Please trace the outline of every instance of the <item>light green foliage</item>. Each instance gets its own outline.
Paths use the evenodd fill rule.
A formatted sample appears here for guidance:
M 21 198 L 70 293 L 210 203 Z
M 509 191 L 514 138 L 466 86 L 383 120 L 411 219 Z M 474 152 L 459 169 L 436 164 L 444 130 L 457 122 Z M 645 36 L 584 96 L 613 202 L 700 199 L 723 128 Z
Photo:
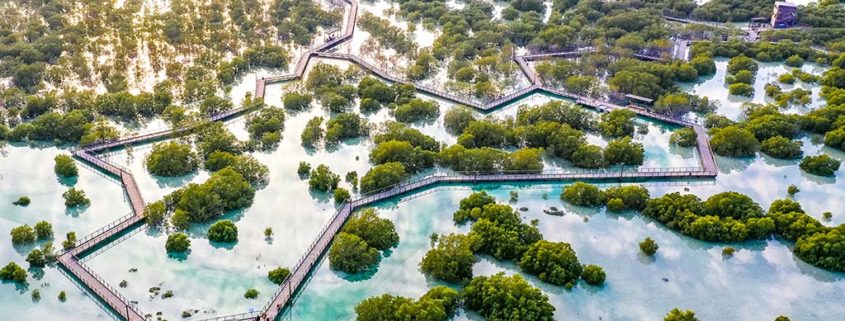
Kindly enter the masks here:
M 712 137 L 710 143 L 714 152 L 719 155 L 729 157 L 747 157 L 752 156 L 760 149 L 760 144 L 752 132 L 737 126 L 730 126 L 716 130 Z
M 245 292 L 244 297 L 244 298 L 249 299 L 255 299 L 258 297 L 259 293 L 259 291 L 255 289 L 249 289 Z
M 389 162 L 387 163 L 381 164 L 372 168 L 361 178 L 360 185 L 361 190 L 364 194 L 395 185 L 407 178 L 408 174 L 405 168 L 401 163 L 395 162 Z
M 367 208 L 362 210 L 356 215 L 349 219 L 343 228 L 343 232 L 356 235 L 362 238 L 368 245 L 381 251 L 386 250 L 397 245 L 399 241 L 399 237 L 395 230 L 395 226 L 390 220 L 378 217 L 377 211 L 372 208 Z
M 761 151 L 770 156 L 783 159 L 795 159 L 803 157 L 802 145 L 803 145 L 801 141 L 793 141 L 787 138 L 780 136 L 775 136 L 764 140 L 761 144 Z
M 232 221 L 228 220 L 220 220 L 211 225 L 207 231 L 208 239 L 214 242 L 230 243 L 238 241 L 238 229 Z
M 537 227 L 522 223 L 518 214 L 509 205 L 487 204 L 480 211 L 470 210 L 471 214 L 477 214 L 477 220 L 472 226 L 469 236 L 473 242 L 472 247 L 474 252 L 488 254 L 500 260 L 519 260 L 531 244 L 543 239 Z
M 690 310 L 683 311 L 676 308 L 671 310 L 664 319 L 664 321 L 699 321 L 699 319 L 695 317 L 695 313 Z
M 53 231 L 52 226 L 49 222 L 45 221 L 38 221 L 34 226 L 34 231 L 37 239 L 42 240 L 49 239 L 53 237 Z
M 527 251 L 524 253 L 519 261 L 519 265 L 522 270 L 530 274 L 537 275 L 543 281 L 557 285 L 563 285 L 570 289 L 576 283 L 582 272 L 582 268 L 578 260 L 576 253 L 568 243 L 560 242 L 552 242 L 541 240 L 528 247 Z
M 649 192 L 645 187 L 637 185 L 628 185 L 624 186 L 618 186 L 609 188 L 603 191 L 603 198 L 607 201 L 608 209 L 614 212 L 618 212 L 624 210 L 641 210 L 645 208 L 649 198 Z M 615 210 L 610 205 L 611 201 L 617 202 Z
M 62 195 L 65 200 L 65 207 L 71 208 L 80 206 L 89 205 L 90 201 L 86 196 L 84 191 L 75 188 L 71 188 L 62 194 Z
M 588 183 L 580 182 L 575 182 L 575 183 L 565 186 L 560 196 L 562 200 L 577 206 L 597 206 L 603 204 L 604 196 L 601 190 L 596 186 Z
M 435 101 L 418 99 L 414 99 L 407 103 L 400 105 L 394 109 L 394 115 L 397 121 L 401 122 L 410 123 L 423 121 L 428 122 L 435 120 L 439 117 L 440 113 L 439 108 L 439 104 Z
M 200 184 L 192 183 L 166 196 L 165 201 L 169 209 L 175 210 L 171 219 L 171 223 L 203 222 L 213 219 L 228 211 L 244 208 L 251 205 L 256 191 L 242 175 L 229 166 L 211 174 L 210 178 L 205 182 Z
M 596 286 L 604 284 L 606 278 L 606 274 L 602 267 L 595 265 L 589 264 L 591 265 L 584 265 L 582 271 L 581 278 L 587 283 L 591 285 L 596 285 Z
M 337 204 L 341 204 L 345 202 L 350 199 L 351 196 L 349 191 L 347 189 L 343 188 L 336 188 L 333 193 L 333 196 L 334 200 Z
M 279 285 L 283 283 L 286 278 L 290 275 L 290 273 L 289 269 L 281 267 L 268 271 L 268 279 L 275 284 Z
M 20 283 L 26 283 L 27 273 L 22 267 L 13 262 L 10 262 L 4 267 L 0 271 L 0 280 L 8 281 L 12 281 Z
M 328 143 L 334 144 L 340 142 L 341 140 L 367 136 L 369 132 L 369 126 L 367 121 L 356 113 L 343 113 L 337 115 L 328 121 L 325 138 Z
M 57 175 L 65 177 L 72 177 L 77 176 L 78 170 L 76 165 L 71 157 L 67 155 L 57 155 L 54 159 L 55 163 L 54 170 Z
M 697 134 L 693 129 L 688 127 L 684 127 L 673 132 L 670 138 L 670 143 L 675 144 L 682 147 L 693 147 L 697 145 Z
M 601 115 L 601 121 L 598 126 L 602 134 L 609 137 L 620 137 L 633 135 L 635 128 L 633 121 L 636 115 L 634 112 L 626 109 L 617 109 Z

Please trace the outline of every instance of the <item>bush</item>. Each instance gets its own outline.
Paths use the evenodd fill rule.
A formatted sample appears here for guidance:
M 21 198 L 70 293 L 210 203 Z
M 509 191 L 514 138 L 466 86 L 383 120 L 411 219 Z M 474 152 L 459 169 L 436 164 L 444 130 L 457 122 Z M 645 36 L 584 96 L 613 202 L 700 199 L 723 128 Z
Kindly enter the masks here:
M 821 154 L 816 156 L 808 156 L 803 158 L 799 166 L 803 170 L 808 173 L 821 176 L 834 176 L 836 171 L 839 169 L 841 162 L 832 158 L 825 154 Z
M 389 219 L 379 218 L 375 209 L 371 208 L 367 208 L 362 210 L 356 215 L 349 219 L 341 231 L 351 234 L 357 235 L 369 245 L 381 251 L 386 250 L 397 245 L 399 241 L 399 237 L 395 230 L 395 226 Z
M 458 106 L 452 108 L 447 111 L 444 117 L 444 124 L 447 130 L 455 134 L 461 134 L 464 130 L 471 122 L 475 120 L 473 112 L 469 108 L 462 106 Z
M 0 280 L 8 281 L 12 281 L 20 283 L 26 283 L 27 273 L 22 267 L 13 262 L 10 262 L 4 267 L 0 271 Z
M 317 147 L 317 146 L 323 138 L 323 131 L 322 127 L 323 118 L 318 116 L 311 119 L 307 122 L 305 127 L 300 137 L 303 145 L 310 147 Z
M 664 321 L 699 321 L 699 319 L 695 317 L 695 313 L 689 310 L 685 311 L 682 311 L 676 308 L 671 310 L 664 319 Z
M 212 173 L 210 178 L 205 182 L 201 184 L 192 183 L 166 196 L 164 202 L 175 210 L 170 220 L 175 224 L 187 224 L 189 222 L 204 222 L 213 219 L 226 212 L 247 207 L 252 203 L 255 193 L 253 186 L 239 173 L 230 167 L 226 167 L 216 172 Z M 179 225 L 173 225 L 179 229 Z
M 404 297 L 400 297 L 387 294 L 368 298 L 360 302 L 355 309 L 357 321 L 414 320 L 423 319 L 433 321 L 445 321 L 451 318 L 459 305 L 459 293 L 453 289 L 443 286 L 438 286 L 431 289 L 417 301 Z
M 268 271 L 268 279 L 275 284 L 279 285 L 283 283 L 286 278 L 290 275 L 290 273 L 289 269 L 281 267 Z
M 791 67 L 800 67 L 803 65 L 804 61 L 805 60 L 798 55 L 792 55 L 785 60 L 784 64 Z
M 599 124 L 599 129 L 603 135 L 610 137 L 621 137 L 633 135 L 635 128 L 633 121 L 636 115 L 634 112 L 627 109 L 616 109 L 601 115 L 601 121 Z
M 684 127 L 684 128 L 676 130 L 673 132 L 670 138 L 670 144 L 676 144 L 682 147 L 693 147 L 697 145 L 697 135 L 694 129 L 689 127 Z
M 26 196 L 20 196 L 19 199 L 11 203 L 14 205 L 21 206 L 28 206 L 31 202 L 30 198 Z
M 71 157 L 67 155 L 57 155 L 54 159 L 55 163 L 54 168 L 55 173 L 60 176 L 67 177 L 72 177 L 78 175 L 78 170 L 76 165 Z
M 335 189 L 340 181 L 340 176 L 330 171 L 326 165 L 321 164 L 316 168 L 312 170 L 310 174 L 309 185 L 310 188 L 320 191 L 325 192 Z
M 439 106 L 436 101 L 430 101 L 419 99 L 414 99 L 407 103 L 394 108 L 394 115 L 397 121 L 408 123 L 422 121 L 431 121 L 440 116 Z
M 760 149 L 760 144 L 755 137 L 750 131 L 734 126 L 729 126 L 718 130 L 712 136 L 710 143 L 714 152 L 719 155 L 729 157 L 748 157 L 753 156 Z
M 334 201 L 339 204 L 341 204 L 345 202 L 350 199 L 351 196 L 349 191 L 347 189 L 343 188 L 338 188 L 334 190 L 333 195 Z
M 751 85 L 744 83 L 734 83 L 729 85 L 729 93 L 732 95 L 748 96 L 749 97 L 753 96 L 754 91 L 754 87 Z
M 363 239 L 356 235 L 343 232 L 339 232 L 336 237 L 329 251 L 329 258 L 330 266 L 333 270 L 337 270 L 352 274 L 362 272 L 373 266 L 379 261 L 380 257 L 378 250 L 368 245 Z
M 156 226 L 161 225 L 164 221 L 165 215 L 167 214 L 167 210 L 166 205 L 163 201 L 159 200 L 159 201 L 154 202 L 147 205 L 144 210 L 144 216 L 148 224 L 152 226 Z
M 803 157 L 802 144 L 800 141 L 793 141 L 787 138 L 780 136 L 774 136 L 763 141 L 761 145 L 761 151 L 766 154 L 773 157 L 783 159 L 794 159 Z
M 557 285 L 563 285 L 570 289 L 576 283 L 582 272 L 582 268 L 575 252 L 568 243 L 560 242 L 552 242 L 541 240 L 530 246 L 519 261 L 519 265 L 522 270 L 530 274 L 537 275 L 540 280 Z
M 284 128 L 285 113 L 283 109 L 275 107 L 265 106 L 255 112 L 249 115 L 246 120 L 245 125 L 248 133 L 253 141 L 258 143 L 264 150 L 276 147 L 281 139 L 281 133 Z
M 251 299 L 255 299 L 258 297 L 259 293 L 259 291 L 255 289 L 249 289 L 245 292 L 244 297 L 244 298 Z
M 179 253 L 183 253 L 188 251 L 190 247 L 191 242 L 187 234 L 183 233 L 174 233 L 169 235 L 168 236 L 165 246 L 167 252 Z
M 751 72 L 756 73 L 758 66 L 755 60 L 744 55 L 739 55 L 731 58 L 728 64 L 728 73 L 735 74 L 743 70 L 746 70 Z
M 790 196 L 794 196 L 796 194 L 800 191 L 798 187 L 795 185 L 789 185 L 787 191 Z
M 186 144 L 182 144 L 175 142 L 155 144 L 150 154 L 148 154 L 145 160 L 146 167 L 149 172 L 156 175 L 168 177 L 179 176 L 187 174 L 196 170 L 199 166 L 199 158 L 193 151 L 190 145 Z
M 585 282 L 591 285 L 596 285 L 596 286 L 604 284 L 606 278 L 606 274 L 602 267 L 595 265 L 585 265 L 582 272 L 581 277 Z
M 657 243 L 652 239 L 648 236 L 647 238 L 640 242 L 639 245 L 640 250 L 644 253 L 649 256 L 653 256 L 657 251 L 659 247 Z
M 450 234 L 438 239 L 436 247 L 429 250 L 425 255 L 420 263 L 420 267 L 423 273 L 427 274 L 437 280 L 453 283 L 457 283 L 469 281 L 472 277 L 472 267 L 478 260 L 472 251 L 471 246 L 471 241 L 466 235 L 460 234 Z
M 762 208 L 748 196 L 735 192 L 730 191 L 711 195 L 706 201 L 702 203 L 702 208 L 705 213 L 718 216 L 724 218 L 728 217 L 740 220 L 745 220 L 749 218 L 758 218 L 764 215 Z
M 579 147 L 572 153 L 571 160 L 575 166 L 585 168 L 598 168 L 606 166 L 606 162 L 604 158 L 604 153 L 600 147 L 593 145 L 583 145 Z
M 309 108 L 313 98 L 310 94 L 305 93 L 293 92 L 289 92 L 284 95 L 283 102 L 284 108 L 290 110 L 299 111 L 304 110 Z
M 814 234 L 798 239 L 793 250 L 796 255 L 803 260 L 809 263 L 822 268 L 834 271 L 845 272 L 845 226 L 840 225 L 839 227 L 833 228 L 826 232 L 822 232 Z
M 543 238 L 539 231 L 535 226 L 522 223 L 518 213 L 508 205 L 488 204 L 480 210 L 472 210 L 471 214 L 477 214 L 478 221 L 473 224 L 469 236 L 473 241 L 473 252 L 488 254 L 500 260 L 519 260 L 531 245 Z
M 236 242 L 238 239 L 238 229 L 232 221 L 228 220 L 220 220 L 211 225 L 207 232 L 208 238 L 210 241 L 226 243 Z
M 311 165 L 306 162 L 302 161 L 298 163 L 297 174 L 301 177 L 307 177 L 310 173 L 311 169 Z
M 631 137 L 624 137 L 610 141 L 604 151 L 604 156 L 605 164 L 614 165 L 642 165 L 644 160 L 644 149 L 642 143 L 633 143 Z
M 26 262 L 30 264 L 31 267 L 43 267 L 47 264 L 44 254 L 41 250 L 37 249 L 33 249 L 27 256 L 26 258 Z
M 614 200 L 620 201 L 616 203 L 621 203 L 621 209 L 615 211 L 613 212 L 618 212 L 622 210 L 641 210 L 645 208 L 649 199 L 649 193 L 647 189 L 641 186 L 636 186 L 633 185 L 629 186 L 618 186 L 609 188 L 603 192 L 603 198 L 608 200 L 607 202 L 608 208 L 612 211 L 610 203 Z
M 62 243 L 62 245 L 65 250 L 68 250 L 76 246 L 76 236 L 75 232 L 69 232 L 66 234 L 66 238 Z
M 18 227 L 13 228 L 10 232 L 12 244 L 16 245 L 29 244 L 35 242 L 36 238 L 36 234 L 33 228 L 28 225 L 23 225 Z
M 401 163 L 393 162 L 382 164 L 372 168 L 361 178 L 360 185 L 362 193 L 368 193 L 395 185 L 406 179 L 408 175 L 404 167 Z
M 65 206 L 69 208 L 86 205 L 90 205 L 90 201 L 85 195 L 84 191 L 75 188 L 71 188 L 62 195 L 65 200 Z
M 561 194 L 561 199 L 574 205 L 579 206 L 597 206 L 602 204 L 604 196 L 599 188 L 592 184 L 580 182 L 576 182 L 566 186 Z
M 34 226 L 34 231 L 37 239 L 42 240 L 49 239 L 53 237 L 53 231 L 52 226 L 49 222 L 45 221 L 38 221 Z
M 840 128 L 827 132 L 824 137 L 824 145 L 832 147 L 841 150 L 845 151 L 845 128 Z
M 484 276 L 475 277 L 464 289 L 464 308 L 477 312 L 487 320 L 493 321 L 516 320 L 553 320 L 554 307 L 548 301 L 548 297 L 518 275 L 507 276 L 502 272 L 488 277 Z

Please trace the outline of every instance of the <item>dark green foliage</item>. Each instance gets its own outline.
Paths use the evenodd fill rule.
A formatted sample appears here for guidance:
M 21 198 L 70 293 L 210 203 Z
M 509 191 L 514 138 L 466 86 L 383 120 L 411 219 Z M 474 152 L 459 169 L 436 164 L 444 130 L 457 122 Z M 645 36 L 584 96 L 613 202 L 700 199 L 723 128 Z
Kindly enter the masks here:
M 560 196 L 562 200 L 563 200 L 577 206 L 597 206 L 602 204 L 604 200 L 604 196 L 601 190 L 596 186 L 588 183 L 580 182 L 575 182 L 575 183 L 565 186 L 563 191 Z
M 761 151 L 766 154 L 773 157 L 783 159 L 795 159 L 803 157 L 802 142 L 798 141 L 793 141 L 787 138 L 780 136 L 775 136 L 764 140 L 761 144 Z
M 368 12 L 365 12 L 358 17 L 359 27 L 370 34 L 381 47 L 392 49 L 398 53 L 404 55 L 416 49 L 413 35 L 398 27 L 393 26 L 388 20 L 380 18 Z
M 576 283 L 582 272 L 582 268 L 575 252 L 568 243 L 560 242 L 552 242 L 540 240 L 529 246 L 519 261 L 519 265 L 522 270 L 530 274 L 537 275 L 539 279 L 552 284 L 559 285 L 564 285 L 569 289 Z
M 734 126 L 730 126 L 716 130 L 712 137 L 710 143 L 714 152 L 719 155 L 729 157 L 748 157 L 753 156 L 759 150 L 760 144 L 751 131 Z
M 488 254 L 500 260 L 516 260 L 521 258 L 530 245 L 542 239 L 542 235 L 536 227 L 522 223 L 517 213 L 509 205 L 489 204 L 483 207 L 471 229 L 469 236 L 473 242 L 472 246 L 474 252 Z M 473 210 L 473 214 L 478 212 Z
M 232 221 L 228 220 L 220 220 L 211 225 L 207 232 L 208 238 L 210 241 L 217 242 L 230 243 L 238 241 L 238 229 Z
M 283 100 L 283 104 L 285 109 L 297 111 L 305 110 L 309 108 L 313 98 L 310 94 L 305 93 L 293 92 L 293 91 L 285 94 Z
M 435 279 L 452 283 L 457 283 L 469 281 L 472 277 L 472 267 L 478 261 L 473 252 L 471 246 L 471 241 L 467 235 L 459 234 L 450 234 L 438 239 L 436 247 L 429 250 L 425 255 L 420 263 L 420 268 L 422 272 L 427 274 Z
M 54 170 L 57 175 L 65 177 L 70 177 L 77 176 L 78 172 L 76 165 L 71 157 L 67 155 L 57 155 L 54 159 L 55 163 Z
M 482 276 L 476 277 L 463 289 L 464 307 L 477 312 L 488 321 L 504 321 L 513 320 L 536 321 L 550 321 L 554 320 L 553 314 L 555 309 L 548 301 L 548 297 L 539 290 L 531 285 L 518 275 L 508 276 L 501 272 L 491 276 Z
M 480 217 L 482 208 L 488 204 L 495 204 L 496 199 L 485 191 L 476 192 L 461 200 L 459 210 L 453 214 L 453 219 L 455 223 L 460 224 L 464 223 L 469 220 L 475 221 Z
M 335 202 L 339 204 L 341 204 L 345 202 L 350 199 L 351 196 L 349 191 L 347 189 L 343 188 L 336 188 L 333 193 L 333 197 Z
M 18 200 L 12 202 L 13 205 L 22 206 L 27 206 L 29 205 L 31 201 L 29 197 L 25 196 L 22 196 L 18 198 Z
M 377 144 L 391 140 L 409 142 L 412 146 L 421 148 L 425 150 L 434 151 L 439 151 L 440 145 L 435 139 L 422 133 L 416 129 L 408 127 L 404 124 L 400 123 L 389 123 L 384 131 L 373 137 L 373 142 Z
M 693 147 L 697 145 L 697 135 L 693 128 L 688 127 L 684 127 L 673 132 L 670 138 L 670 143 L 675 144 L 682 147 Z
M 323 121 L 322 117 L 317 116 L 311 119 L 307 122 L 305 127 L 300 137 L 304 146 L 313 147 L 317 147 L 323 138 L 323 130 L 321 126 Z
M 305 46 L 310 45 L 319 28 L 328 29 L 341 23 L 343 19 L 341 12 L 324 10 L 316 3 L 308 1 L 290 0 L 275 0 L 270 7 L 272 19 L 271 20 L 276 27 L 280 38 L 287 39 L 300 46 Z
M 407 178 L 408 175 L 403 164 L 396 162 L 388 162 L 371 168 L 361 179 L 360 183 L 361 193 L 368 193 L 395 185 Z
M 533 107 L 524 106 L 520 106 L 517 112 L 516 123 L 522 125 L 534 124 L 541 121 L 546 121 L 555 122 L 568 125 L 572 128 L 579 130 L 590 129 L 595 128 L 596 124 L 593 114 L 578 106 L 557 100 L 554 100 L 542 105 Z
M 218 171 L 224 168 L 228 168 L 242 175 L 248 181 L 252 184 L 258 186 L 265 186 L 269 181 L 269 168 L 261 163 L 251 155 L 244 154 L 238 155 L 234 155 L 227 152 L 218 151 L 211 154 L 206 160 L 204 165 L 207 170 L 214 172 Z
M 255 299 L 258 297 L 259 293 L 260 292 L 255 289 L 249 289 L 245 292 L 244 297 L 244 298 L 251 299 Z
M 147 223 L 152 226 L 157 226 L 162 224 L 167 213 L 167 208 L 164 201 L 160 200 L 152 203 L 150 203 L 146 206 L 143 213 Z
M 62 243 L 63 249 L 68 250 L 76 246 L 76 236 L 75 232 L 69 232 L 66 234 L 66 238 Z
M 49 239 L 53 237 L 53 231 L 52 226 L 49 222 L 45 221 L 38 221 L 34 226 L 34 231 L 37 239 L 42 240 Z
M 251 139 L 264 149 L 269 149 L 275 147 L 281 139 L 281 133 L 284 128 L 285 113 L 282 108 L 272 107 L 264 107 L 249 116 L 248 116 L 245 124 Z
M 802 170 L 808 173 L 821 176 L 834 176 L 836 171 L 839 169 L 841 162 L 825 154 L 822 154 L 814 156 L 807 156 L 803 158 L 799 166 Z
M 627 109 L 616 109 L 601 115 L 601 121 L 598 125 L 599 129 L 603 135 L 610 137 L 620 137 L 633 135 L 635 128 L 633 121 L 636 115 L 634 112 Z
M 191 183 L 165 197 L 165 203 L 174 210 L 172 221 L 197 222 L 204 222 L 215 218 L 228 211 L 244 208 L 251 205 L 254 196 L 255 190 L 241 174 L 229 167 L 226 167 L 212 174 L 208 180 L 201 184 Z
M 409 142 L 392 140 L 379 143 L 370 153 L 370 161 L 375 164 L 382 164 L 392 162 L 398 162 L 405 166 L 407 170 L 414 172 L 424 168 L 433 167 L 437 156 L 435 152 L 412 146 Z
M 183 233 L 174 233 L 169 235 L 168 236 L 165 245 L 167 252 L 178 253 L 182 253 L 187 252 L 190 248 L 191 242 L 187 234 Z
M 335 189 L 340 181 L 340 176 L 330 171 L 329 167 L 322 164 L 311 170 L 309 182 L 309 187 L 318 191 L 327 192 L 331 190 Z
M 699 319 L 695 317 L 695 313 L 690 310 L 683 311 L 676 308 L 671 310 L 664 319 L 664 321 L 699 321 Z
M 602 267 L 595 265 L 589 264 L 591 265 L 584 265 L 582 270 L 581 277 L 585 282 L 591 285 L 603 285 L 606 278 L 606 274 Z
M 363 239 L 356 235 L 343 232 L 341 232 L 336 235 L 334 242 L 329 251 L 329 261 L 332 269 L 342 271 L 348 273 L 359 273 L 375 265 L 381 257 L 375 248 L 369 246 Z
M 754 91 L 754 87 L 748 84 L 744 83 L 734 83 L 729 85 L 728 90 L 731 95 L 747 96 L 749 97 L 753 96 Z
M 310 173 L 311 169 L 311 165 L 307 162 L 301 161 L 298 165 L 297 170 L 297 174 L 301 177 L 307 177 Z
M 336 143 L 345 139 L 367 136 L 369 132 L 369 126 L 366 120 L 362 118 L 358 115 L 353 113 L 343 113 L 337 115 L 328 121 L 325 136 L 326 141 L 330 143 Z
M 22 267 L 13 262 L 10 262 L 4 267 L 0 271 L 0 280 L 8 281 L 12 281 L 20 283 L 26 283 L 27 273 Z
M 205 126 L 197 135 L 197 146 L 202 157 L 206 159 L 214 152 L 218 151 L 227 152 L 233 154 L 240 154 L 242 148 L 240 143 L 235 136 L 224 127 L 222 122 L 214 122 Z
M 488 173 L 501 171 L 505 169 L 508 161 L 508 154 L 501 150 L 489 147 L 475 148 L 466 148 L 461 145 L 453 145 L 440 151 L 438 156 L 440 164 L 451 168 L 456 171 L 469 172 Z
M 357 235 L 370 246 L 380 251 L 386 250 L 397 245 L 399 241 L 399 237 L 395 230 L 395 226 L 389 219 L 379 218 L 375 209 L 371 208 L 366 208 L 348 220 L 342 231 L 351 234 Z
M 171 141 L 172 142 L 155 144 L 152 150 L 145 159 L 145 166 L 149 172 L 156 175 L 169 177 L 185 175 L 196 170 L 199 166 L 199 158 L 189 145 Z
M 34 249 L 27 255 L 26 260 L 26 261 L 30 266 L 31 267 L 44 267 L 47 263 L 43 252 L 39 249 Z
M 599 146 L 591 145 L 581 145 L 573 152 L 570 159 L 575 166 L 585 168 L 598 168 L 605 167 L 607 163 L 604 157 L 604 153 Z
M 647 238 L 640 242 L 639 245 L 640 250 L 647 255 L 652 256 L 656 253 L 659 248 L 658 244 L 655 241 L 649 237 L 647 237 Z
M 642 144 L 633 142 L 631 137 L 624 137 L 610 141 L 604 151 L 604 162 L 609 165 L 642 165 L 644 160 L 644 149 Z
M 454 314 L 456 309 L 459 305 L 459 293 L 453 289 L 443 286 L 437 286 L 430 290 L 417 301 L 404 297 L 395 296 L 387 294 L 368 298 L 360 302 L 355 309 L 357 321 L 415 320 L 438 321 L 445 321 L 451 318 Z
M 447 130 L 455 134 L 461 134 L 464 130 L 471 122 L 475 120 L 474 114 L 469 108 L 462 106 L 457 106 L 449 109 L 446 113 L 444 117 L 444 124 Z
M 845 151 L 845 128 L 838 128 L 836 129 L 825 133 L 824 142 L 825 145 L 841 150 Z
M 503 123 L 487 120 L 471 121 L 468 126 L 464 128 L 463 132 L 458 138 L 458 144 L 468 148 L 487 147 L 504 147 L 510 139 L 511 133 Z
M 75 188 L 71 188 L 62 194 L 65 201 L 64 203 L 66 207 L 71 208 L 90 204 L 90 200 L 86 196 L 84 191 Z
M 712 214 L 724 218 L 732 218 L 742 220 L 750 218 L 758 218 L 764 215 L 762 208 L 749 197 L 745 195 L 735 192 L 722 192 L 711 196 L 702 204 L 704 212 Z
M 241 55 L 228 62 L 221 62 L 217 68 L 217 77 L 220 82 L 224 84 L 232 84 L 235 80 L 235 78 L 241 75 L 249 69 L 262 67 L 274 69 L 278 68 L 283 69 L 287 66 L 289 57 L 287 52 L 282 47 L 272 46 L 257 46 L 249 48 Z
M 268 271 L 268 279 L 273 283 L 279 285 L 283 283 L 286 278 L 290 275 L 290 273 L 289 269 L 281 267 Z
M 205 116 L 210 117 L 223 112 L 228 111 L 234 108 L 233 103 L 228 99 L 212 95 L 206 97 L 200 102 L 199 106 L 199 110 L 201 114 Z
M 397 121 L 408 123 L 423 121 L 433 121 L 440 115 L 439 104 L 435 101 L 418 99 L 414 99 L 407 103 L 400 105 L 394 109 L 394 115 Z

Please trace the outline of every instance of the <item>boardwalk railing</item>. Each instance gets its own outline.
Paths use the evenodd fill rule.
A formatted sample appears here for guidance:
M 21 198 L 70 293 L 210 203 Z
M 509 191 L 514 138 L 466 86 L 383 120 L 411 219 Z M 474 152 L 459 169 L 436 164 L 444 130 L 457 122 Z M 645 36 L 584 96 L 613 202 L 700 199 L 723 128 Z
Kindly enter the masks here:
M 93 292 L 119 315 L 129 321 L 141 320 L 145 320 L 144 315 L 137 306 L 127 299 L 108 283 L 86 265 L 79 261 L 78 257 L 72 256 L 67 260 L 71 261 L 64 264 L 68 271 L 80 280 L 89 290 Z
M 136 213 L 129 213 L 116 219 L 110 223 L 78 239 L 77 240 L 73 248 L 69 249 L 64 249 L 59 252 L 60 255 L 69 252 L 75 248 L 101 235 L 107 231 L 134 217 Z

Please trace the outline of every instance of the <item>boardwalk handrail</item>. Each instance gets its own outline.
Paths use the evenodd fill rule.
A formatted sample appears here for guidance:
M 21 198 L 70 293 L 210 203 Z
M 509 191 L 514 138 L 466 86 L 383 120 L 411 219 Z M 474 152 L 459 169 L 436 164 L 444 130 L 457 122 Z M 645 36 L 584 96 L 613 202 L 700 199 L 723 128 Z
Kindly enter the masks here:
M 144 315 L 137 306 L 133 304 L 115 289 L 107 282 L 85 264 L 80 261 L 76 256 L 71 256 L 76 265 L 80 267 L 84 270 L 111 293 L 113 295 L 126 307 L 139 315 L 143 317 Z M 108 300 L 106 295 L 103 294 L 95 288 L 88 286 L 90 290 L 98 294 L 99 297 L 104 300 Z M 126 313 L 129 311 L 114 311 L 128 319 L 126 320 L 131 320 L 130 316 Z
M 101 235 L 108 230 L 129 220 L 135 216 L 135 214 L 130 212 L 130 213 L 118 218 L 114 220 L 108 224 L 78 239 L 73 247 L 69 249 L 63 249 L 59 254 L 63 254 L 71 251 L 80 246 L 88 241 L 97 237 Z

